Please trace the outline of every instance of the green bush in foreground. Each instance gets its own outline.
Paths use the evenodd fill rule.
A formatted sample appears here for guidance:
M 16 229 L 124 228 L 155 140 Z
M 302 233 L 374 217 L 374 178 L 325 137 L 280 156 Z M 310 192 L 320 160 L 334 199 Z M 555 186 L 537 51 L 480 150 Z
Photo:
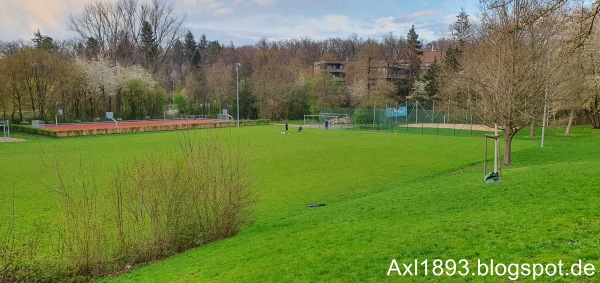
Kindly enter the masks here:
M 48 182 L 48 186 L 60 195 L 61 203 L 57 228 L 59 233 L 56 258 L 46 258 L 39 253 L 37 243 L 32 242 L 29 246 L 19 246 L 7 241 L 0 241 L 0 281 L 5 282 L 36 282 L 83 281 L 117 272 L 138 264 L 159 259 L 216 240 L 234 235 L 249 219 L 249 211 L 254 199 L 251 191 L 248 159 L 231 142 L 224 144 L 218 143 L 213 136 L 200 137 L 181 134 L 180 139 L 180 153 L 171 155 L 154 153 L 131 161 L 121 168 L 104 183 L 98 181 L 100 172 L 95 168 L 96 164 L 79 161 L 74 168 L 63 159 L 45 156 L 57 173 L 57 179 Z

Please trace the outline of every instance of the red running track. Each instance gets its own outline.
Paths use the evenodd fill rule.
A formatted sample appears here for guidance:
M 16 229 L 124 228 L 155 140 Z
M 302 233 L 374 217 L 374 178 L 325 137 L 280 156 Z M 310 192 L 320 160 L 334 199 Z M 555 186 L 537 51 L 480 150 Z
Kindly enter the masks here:
M 175 125 L 192 124 L 211 123 L 218 122 L 218 120 L 211 120 L 213 119 L 206 120 L 159 120 L 137 121 L 118 121 L 118 128 L 142 127 L 147 126 Z M 42 127 L 45 129 L 55 131 L 83 130 L 100 129 L 117 128 L 114 122 L 111 123 L 107 122 L 103 122 L 101 123 L 91 123 L 71 124 L 67 124 L 51 125 L 47 124 Z

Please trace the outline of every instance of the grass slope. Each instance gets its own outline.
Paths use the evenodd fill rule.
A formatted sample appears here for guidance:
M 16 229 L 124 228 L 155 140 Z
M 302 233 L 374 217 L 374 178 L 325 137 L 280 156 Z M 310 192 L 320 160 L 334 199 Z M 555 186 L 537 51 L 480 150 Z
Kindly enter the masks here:
M 473 271 L 477 259 L 507 263 L 573 263 L 580 259 L 600 267 L 600 207 L 599 180 L 600 135 L 580 129 L 578 133 L 570 137 L 554 135 L 548 136 L 544 150 L 538 147 L 539 139 L 520 137 L 515 142 L 514 167 L 504 169 L 505 181 L 495 185 L 483 185 L 481 167 L 472 165 L 481 161 L 482 138 L 460 138 L 356 132 L 312 131 L 305 135 L 273 136 L 267 141 L 253 142 L 255 165 L 260 171 L 257 175 L 257 188 L 261 195 L 256 222 L 238 235 L 141 268 L 107 281 L 112 282 L 155 282 L 178 281 L 205 282 L 368 281 L 395 280 L 397 276 L 386 277 L 392 258 L 403 264 L 428 259 L 468 259 Z M 599 281 L 596 277 L 542 277 L 542 281 Z M 458 281 L 507 281 L 506 277 L 455 277 Z M 435 281 L 440 278 L 419 276 L 403 278 L 414 281 Z M 318 201 L 327 203 L 326 207 L 307 209 L 304 204 Z
M 582 129 L 570 137 L 549 135 L 544 149 L 539 149 L 539 139 L 520 137 L 514 142 L 514 167 L 504 169 L 505 181 L 494 185 L 482 185 L 482 138 L 449 137 L 345 131 L 307 130 L 303 133 L 279 134 L 280 127 L 249 127 L 240 129 L 219 129 L 212 132 L 223 137 L 238 136 L 244 150 L 250 154 L 255 174 L 254 186 L 258 194 L 254 223 L 244 229 L 235 237 L 207 245 L 104 281 L 129 282 L 208 282 L 362 281 L 380 281 L 399 278 L 385 276 L 393 258 L 402 263 L 428 259 L 469 259 L 472 268 L 477 259 L 505 262 L 551 263 L 560 260 L 570 264 L 580 259 L 600 265 L 600 233 L 599 180 L 600 135 Z M 19 218 L 48 220 L 56 211 L 56 197 L 31 177 L 32 172 L 50 174 L 40 161 L 39 148 L 46 148 L 71 158 L 79 156 L 100 162 L 97 168 L 110 175 L 116 164 L 149 151 L 175 152 L 178 134 L 171 132 L 40 140 L 17 144 L 0 144 L 6 176 L 15 176 L 3 183 L 1 194 L 4 203 L 14 192 Z M 506 281 L 506 277 L 455 277 L 459 281 Z M 547 280 L 598 281 L 597 276 L 589 278 L 541 278 Z M 435 281 L 440 278 L 419 276 L 402 278 L 411 281 Z M 325 202 L 326 207 L 306 208 L 306 203 Z

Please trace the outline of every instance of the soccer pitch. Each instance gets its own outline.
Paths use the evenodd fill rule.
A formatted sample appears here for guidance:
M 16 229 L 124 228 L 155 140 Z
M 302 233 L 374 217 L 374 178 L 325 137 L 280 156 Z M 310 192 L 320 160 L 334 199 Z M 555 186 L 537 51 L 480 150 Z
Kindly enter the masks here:
M 509 278 L 508 270 L 504 275 L 458 275 L 464 268 L 458 261 L 466 259 L 470 271 L 477 271 L 477 261 L 510 264 L 546 264 L 562 262 L 569 266 L 579 260 L 600 267 L 599 233 L 600 220 L 600 162 L 599 133 L 580 127 L 570 138 L 550 132 L 544 149 L 539 149 L 539 139 L 519 135 L 513 143 L 513 167 L 503 169 L 504 180 L 497 184 L 482 184 L 483 137 L 457 137 L 307 129 L 302 133 L 280 134 L 281 127 L 261 126 L 210 130 L 222 139 L 232 138 L 250 158 L 254 189 L 258 197 L 253 216 L 254 221 L 234 237 L 209 244 L 152 264 L 142 266 L 120 276 L 102 280 L 124 282 L 156 282 L 177 281 L 206 282 L 373 281 L 405 279 L 415 281 L 442 280 L 452 278 L 460 281 L 503 282 Z M 3 178 L 1 196 L 4 217 L 10 214 L 7 204 L 14 200 L 20 227 L 42 222 L 51 226 L 53 216 L 58 212 L 58 196 L 39 182 L 45 177 L 50 178 L 54 172 L 42 160 L 42 152 L 76 161 L 80 158 L 95 165 L 101 173 L 100 181 L 117 170 L 120 164 L 151 151 L 178 154 L 178 131 L 55 139 L 39 139 L 23 143 L 1 144 Z M 446 265 L 440 278 L 431 273 L 436 258 L 446 263 L 456 261 L 455 273 L 451 276 L 452 265 Z M 597 276 L 571 276 L 561 278 L 568 281 L 599 281 Z M 405 265 L 416 263 L 420 273 L 406 273 Z M 402 275 L 395 271 L 388 276 L 392 261 L 398 262 Z M 539 276 L 538 280 L 561 280 L 552 276 Z M 323 207 L 307 208 L 310 203 L 325 203 Z M 425 260 L 430 263 L 428 276 L 423 271 Z M 519 279 L 532 278 L 523 274 Z M 187 132 L 200 133 L 205 130 Z

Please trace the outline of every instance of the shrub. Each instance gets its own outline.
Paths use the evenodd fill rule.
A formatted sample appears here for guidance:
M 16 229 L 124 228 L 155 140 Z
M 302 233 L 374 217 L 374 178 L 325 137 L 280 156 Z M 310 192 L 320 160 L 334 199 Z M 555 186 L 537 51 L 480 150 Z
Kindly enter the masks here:
M 13 202 L 9 205 L 11 214 L 8 219 L 0 218 L 0 282 L 55 282 L 68 277 L 72 278 L 71 282 L 82 281 L 79 277 L 67 274 L 64 270 L 57 266 L 57 259 L 46 256 L 43 256 L 39 253 L 38 246 L 42 238 L 41 226 L 35 226 L 32 230 L 25 232 L 15 232 L 16 218 L 17 220 L 13 196 Z
M 100 117 L 96 117 L 92 119 L 94 120 L 92 121 L 96 122 L 100 122 L 102 119 Z
M 11 130 L 17 131 L 20 132 L 34 134 L 46 136 L 55 137 L 57 136 L 57 132 L 52 131 L 41 128 L 34 128 L 28 125 L 11 125 Z
M 233 146 L 231 140 L 224 145 L 208 132 L 204 132 L 208 136 L 200 138 L 182 132 L 179 147 L 182 154 L 149 154 L 146 158 L 135 159 L 116 171 L 106 188 L 100 188 L 96 182 L 96 170 L 80 162 L 77 170 L 68 170 L 66 162 L 53 161 L 57 174 L 56 185 L 52 188 L 62 196 L 62 211 L 59 224 L 60 244 L 64 259 L 60 270 L 70 271 L 71 276 L 98 277 L 117 271 L 125 266 L 156 260 L 209 242 L 235 235 L 249 219 L 249 211 L 254 200 L 250 185 L 251 178 L 248 159 L 242 155 L 240 149 Z
M 192 248 L 201 244 L 235 235 L 247 220 L 248 210 L 254 199 L 250 190 L 250 177 L 247 159 L 241 155 L 239 150 L 230 146 L 222 146 L 210 134 L 203 140 L 193 139 L 183 134 L 180 143 L 181 155 L 149 155 L 144 161 L 136 160 L 129 164 L 120 177 L 115 179 L 114 194 L 117 198 L 117 225 L 119 232 L 120 249 L 125 257 L 136 263 L 153 260 Z M 154 209 L 144 209 L 150 206 Z

